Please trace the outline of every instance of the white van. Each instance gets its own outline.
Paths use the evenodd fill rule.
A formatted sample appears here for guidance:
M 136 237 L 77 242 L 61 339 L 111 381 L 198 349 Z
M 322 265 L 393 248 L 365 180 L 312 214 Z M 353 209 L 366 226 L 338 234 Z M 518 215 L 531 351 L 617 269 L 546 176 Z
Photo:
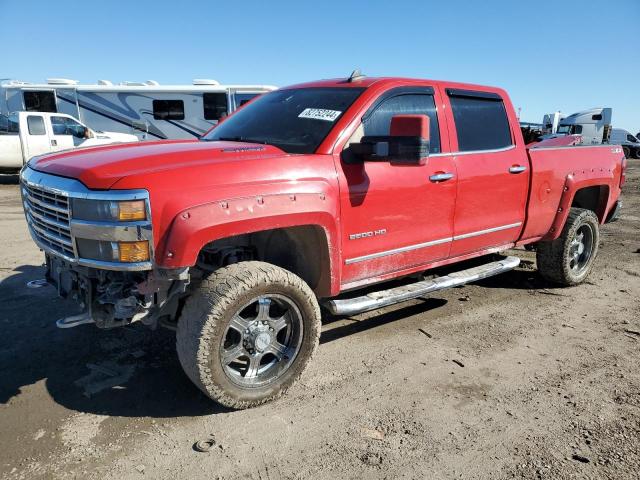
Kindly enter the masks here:
M 614 128 L 612 129 L 609 143 L 616 145 L 621 145 L 626 158 L 635 158 L 640 159 L 640 140 L 627 131 L 623 129 Z

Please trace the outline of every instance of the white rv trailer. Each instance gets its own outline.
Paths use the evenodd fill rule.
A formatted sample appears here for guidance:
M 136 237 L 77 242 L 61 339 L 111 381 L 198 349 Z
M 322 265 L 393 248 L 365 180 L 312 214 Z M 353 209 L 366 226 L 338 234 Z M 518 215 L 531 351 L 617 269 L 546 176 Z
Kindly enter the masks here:
M 34 111 L 69 114 L 93 129 L 135 134 L 141 139 L 165 139 L 198 138 L 222 118 L 254 97 L 277 88 L 269 85 L 222 85 L 214 80 L 194 79 L 192 85 L 161 85 L 156 81 L 114 83 L 102 79 L 96 84 L 81 84 L 73 80 L 51 78 L 44 84 L 35 84 L 17 81 L 6 81 L 0 84 L 0 113 L 7 114 L 19 111 Z

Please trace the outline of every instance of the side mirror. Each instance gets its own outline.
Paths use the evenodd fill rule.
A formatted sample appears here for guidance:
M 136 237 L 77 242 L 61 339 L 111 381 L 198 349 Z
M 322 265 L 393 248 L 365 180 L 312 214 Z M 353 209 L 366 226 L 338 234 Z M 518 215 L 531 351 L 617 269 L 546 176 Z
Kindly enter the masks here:
M 387 161 L 393 164 L 418 165 L 425 165 L 429 156 L 430 134 L 430 118 L 426 115 L 396 115 L 391 118 L 390 129 L 390 136 L 364 136 L 359 143 L 355 143 L 351 145 L 352 150 L 355 155 L 365 161 Z

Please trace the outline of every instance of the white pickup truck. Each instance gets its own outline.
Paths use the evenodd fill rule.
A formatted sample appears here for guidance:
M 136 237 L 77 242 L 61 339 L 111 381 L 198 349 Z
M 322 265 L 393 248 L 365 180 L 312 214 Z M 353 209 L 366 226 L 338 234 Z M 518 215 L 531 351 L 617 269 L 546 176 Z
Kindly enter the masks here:
M 16 112 L 6 116 L 0 114 L 0 169 L 5 170 L 19 169 L 33 156 L 56 151 L 113 143 L 138 142 L 138 137 L 131 134 L 95 131 L 82 124 L 69 115 L 57 113 L 25 112 Z

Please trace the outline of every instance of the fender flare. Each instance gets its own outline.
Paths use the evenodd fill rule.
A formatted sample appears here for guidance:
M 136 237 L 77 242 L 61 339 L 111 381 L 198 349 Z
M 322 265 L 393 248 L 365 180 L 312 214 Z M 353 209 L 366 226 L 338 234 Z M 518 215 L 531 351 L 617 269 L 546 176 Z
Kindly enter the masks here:
M 215 240 L 233 236 L 273 229 L 300 226 L 318 226 L 325 232 L 328 249 L 330 285 L 331 294 L 337 294 L 340 287 L 341 267 L 337 215 L 334 202 L 329 201 L 323 193 L 303 193 L 301 194 L 278 194 L 254 197 L 248 197 L 217 201 L 186 209 L 176 215 L 163 238 L 159 239 L 155 261 L 159 267 L 172 269 L 194 266 L 199 253 L 205 245 Z
M 570 209 L 575 197 L 576 193 L 582 189 L 595 186 L 602 187 L 607 187 L 608 193 L 606 200 L 599 199 L 598 211 L 595 212 L 601 224 L 605 221 L 611 202 L 611 190 L 608 182 L 603 182 L 602 179 L 588 178 L 579 180 L 574 173 L 570 173 L 566 177 L 562 195 L 561 196 L 556 214 L 548 233 L 542 237 L 541 241 L 551 241 L 557 239 L 561 234 L 567 219 Z

